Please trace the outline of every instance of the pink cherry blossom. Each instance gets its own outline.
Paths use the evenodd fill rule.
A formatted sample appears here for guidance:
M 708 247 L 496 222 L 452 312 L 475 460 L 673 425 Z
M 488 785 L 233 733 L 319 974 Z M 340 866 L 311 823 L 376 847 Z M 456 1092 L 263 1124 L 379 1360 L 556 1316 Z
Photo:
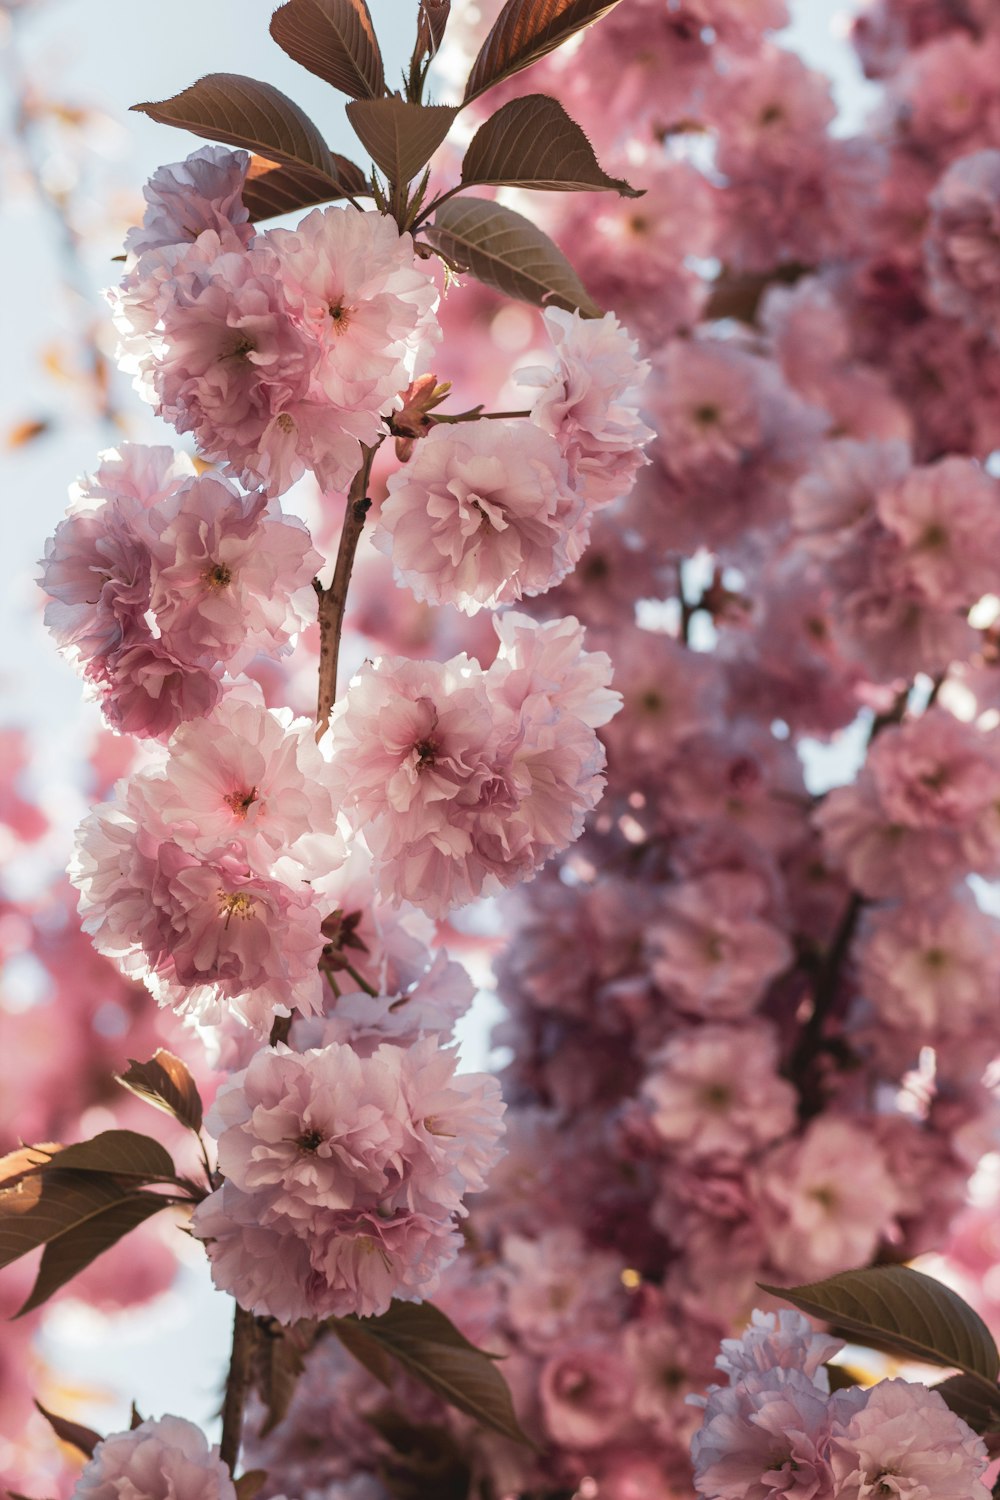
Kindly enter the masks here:
M 831 1431 L 830 1462 L 838 1498 L 860 1500 L 886 1490 L 918 1500 L 988 1500 L 989 1490 L 982 1480 L 989 1462 L 984 1442 L 947 1406 L 939 1393 L 901 1379 L 883 1380 L 866 1393 L 862 1406 L 834 1421 Z
M 571 482 L 591 510 L 627 495 L 643 458 L 642 447 L 653 435 L 640 416 L 641 389 L 649 370 L 648 362 L 639 360 L 637 346 L 611 312 L 600 319 L 586 319 L 554 307 L 545 312 L 546 326 L 559 357 L 556 368 L 534 367 L 518 372 L 518 383 L 538 389 L 532 405 L 532 421 L 556 438 L 568 462 Z
M 792 1131 L 796 1113 L 795 1089 L 777 1074 L 778 1055 L 775 1035 L 762 1024 L 744 1027 L 708 1025 L 677 1034 L 653 1057 L 642 1091 L 653 1131 L 681 1159 L 695 1161 L 709 1157 L 740 1158 Z
M 576 634 L 572 660 L 558 686 L 533 684 L 520 638 L 506 645 L 487 674 L 463 655 L 443 664 L 384 658 L 364 667 L 336 708 L 330 727 L 334 785 L 346 818 L 363 834 L 381 872 L 382 892 L 437 913 L 530 876 L 549 857 L 579 836 L 584 813 L 594 806 L 602 788 L 603 753 L 590 722 L 573 711 L 574 701 L 599 703 L 598 718 L 608 711 L 605 661 L 581 650 Z M 568 656 L 561 626 L 534 626 L 535 638 L 552 641 L 556 655 Z M 547 669 L 543 650 L 538 671 Z
M 288 649 L 291 639 L 312 619 L 316 605 L 310 581 L 322 563 L 303 524 L 260 494 L 241 497 L 232 485 L 208 474 L 193 480 L 148 513 L 148 525 L 152 533 L 153 579 L 149 605 L 160 633 L 182 660 L 224 661 L 234 672 L 259 650 L 272 655 Z
M 158 1002 L 214 1023 L 232 1012 L 262 1035 L 268 1033 L 274 1014 L 288 1014 L 293 1007 L 307 1014 L 320 1008 L 322 992 L 318 963 L 323 946 L 322 915 L 314 892 L 296 865 L 273 875 L 254 872 L 238 843 L 193 852 L 175 841 L 161 826 L 145 824 L 141 798 L 133 791 L 121 803 L 97 807 L 81 825 L 77 855 L 71 873 L 79 892 L 84 925 L 99 952 L 107 954 L 130 977 L 146 981 Z
M 861 989 L 884 1023 L 931 1042 L 953 1034 L 964 1035 L 989 1018 L 995 1007 L 995 997 L 988 977 L 996 972 L 1000 925 L 977 907 L 970 893 L 961 889 L 949 896 L 941 895 L 927 902 L 885 907 L 872 912 L 858 951 Z
M 796 1369 L 771 1369 L 747 1374 L 736 1386 L 715 1388 L 708 1395 L 703 1426 L 694 1436 L 692 1447 L 697 1493 L 712 1500 L 770 1500 L 778 1495 L 794 1500 L 833 1500 L 838 1493 L 826 1455 L 830 1420 L 827 1399 L 809 1378 Z
M 125 240 L 126 254 L 138 256 L 147 251 L 196 240 L 204 230 L 213 230 L 223 242 L 231 241 L 231 248 L 246 247 L 254 236 L 241 195 L 250 161 L 248 153 L 217 146 L 203 146 L 182 162 L 158 168 L 143 190 L 147 205 L 141 228 L 130 229 Z
M 752 876 L 720 872 L 678 885 L 666 901 L 664 914 L 652 923 L 648 935 L 652 973 L 657 983 L 678 1008 L 711 1019 L 730 1019 L 748 1014 L 769 982 L 790 964 L 792 955 L 782 931 L 761 916 L 765 893 Z
M 891 1227 L 898 1196 L 884 1159 L 867 1131 L 851 1120 L 824 1116 L 812 1121 L 802 1138 L 777 1145 L 768 1152 L 754 1175 L 770 1257 L 783 1274 L 813 1280 L 870 1261 L 879 1237 Z
M 443 1268 L 453 1259 L 460 1242 L 453 1221 L 465 1213 L 463 1194 L 483 1189 L 486 1172 L 497 1158 L 502 1107 L 496 1080 L 480 1074 L 455 1074 L 455 1055 L 429 1038 L 405 1049 L 385 1043 L 363 1059 L 347 1044 L 334 1043 L 299 1054 L 282 1047 L 263 1050 L 219 1092 L 209 1124 L 219 1141 L 219 1162 L 226 1181 L 195 1213 L 195 1231 L 206 1239 L 216 1284 L 237 1296 L 242 1305 L 288 1322 L 299 1317 L 383 1313 L 394 1295 L 412 1301 L 432 1293 Z
M 728 1375 L 731 1386 L 754 1373 L 777 1369 L 794 1369 L 802 1372 L 823 1392 L 829 1391 L 829 1378 L 824 1367 L 843 1347 L 843 1341 L 815 1331 L 807 1318 L 793 1309 L 783 1308 L 776 1313 L 767 1313 L 754 1309 L 751 1323 L 739 1339 L 723 1339 L 716 1365 Z
M 314 883 L 330 874 L 344 859 L 330 786 L 330 768 L 315 744 L 315 726 L 308 720 L 293 720 L 288 711 L 267 711 L 258 703 L 229 693 L 211 715 L 180 727 L 170 741 L 165 762 L 133 777 L 129 789 L 144 828 L 166 831 L 175 843 L 192 852 L 210 851 L 238 843 L 255 869 L 264 872 L 293 861 Z
M 127 1495 L 148 1496 L 150 1500 L 236 1500 L 236 1491 L 226 1465 L 219 1459 L 217 1447 L 210 1448 L 202 1432 L 186 1419 L 166 1416 L 143 1421 L 131 1431 L 113 1434 L 101 1441 L 82 1471 L 72 1492 L 73 1500 L 116 1500 Z
M 486 420 L 457 426 L 439 426 L 418 443 L 414 456 L 388 479 L 388 498 L 383 502 L 372 541 L 392 559 L 396 575 L 418 598 L 437 603 L 453 603 L 470 613 L 545 591 L 564 577 L 574 564 L 585 539 L 577 534 L 584 506 L 571 490 L 566 464 L 555 438 L 524 422 Z
M 1000 857 L 994 820 L 1000 773 L 991 740 L 977 729 L 936 708 L 909 723 L 886 730 L 873 744 L 867 763 L 854 785 L 833 790 L 815 817 L 831 855 L 842 863 L 853 884 L 866 895 L 925 897 L 970 869 L 992 874 Z

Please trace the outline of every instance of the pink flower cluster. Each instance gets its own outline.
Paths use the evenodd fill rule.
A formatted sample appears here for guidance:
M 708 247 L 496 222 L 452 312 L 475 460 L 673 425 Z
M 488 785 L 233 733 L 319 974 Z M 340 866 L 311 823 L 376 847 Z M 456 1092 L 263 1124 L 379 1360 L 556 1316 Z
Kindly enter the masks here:
M 649 366 L 638 360 L 636 345 L 612 314 L 593 321 L 552 308 L 545 320 L 560 357 L 557 367 L 523 370 L 517 379 L 538 389 L 528 427 L 523 421 L 490 419 L 433 427 L 406 466 L 391 475 L 372 541 L 393 560 L 396 576 L 421 599 L 434 603 L 453 603 L 469 613 L 545 592 L 563 579 L 578 562 L 588 542 L 594 513 L 628 493 L 643 459 L 642 445 L 653 435 L 639 417 L 640 388 Z
M 120 363 L 135 374 L 137 389 L 178 432 L 192 434 L 201 451 L 251 486 L 278 495 L 310 468 L 323 489 L 345 490 L 361 462 L 361 445 L 371 445 L 387 431 L 385 419 L 439 337 L 435 316 L 438 294 L 430 273 L 415 257 L 410 234 L 400 234 L 390 216 L 338 206 L 314 210 L 292 230 L 250 231 L 239 195 L 246 156 L 206 147 L 178 166 L 161 169 L 146 191 L 149 204 L 143 227 L 129 238 L 130 257 L 121 287 L 110 294 L 120 338 Z
M 792 490 L 792 515 L 809 553 L 815 557 L 835 599 L 833 625 L 843 653 L 859 662 L 874 681 L 891 681 L 919 670 L 936 672 L 971 648 L 974 636 L 965 616 L 996 580 L 992 559 L 1000 545 L 1000 483 L 975 462 L 954 455 L 931 465 L 911 467 L 903 445 L 845 440 L 827 443 L 814 469 Z
M 430 1037 L 406 1048 L 384 1043 L 365 1057 L 338 1041 L 300 1054 L 283 1047 L 263 1050 L 219 1092 L 208 1123 L 216 1136 L 224 1184 L 195 1211 L 194 1230 L 206 1242 L 216 1285 L 236 1296 L 242 1306 L 288 1323 L 301 1317 L 382 1314 L 394 1296 L 413 1301 L 430 1295 L 462 1243 L 455 1219 L 467 1212 L 462 1197 L 485 1187 L 485 1173 L 497 1161 L 502 1109 L 497 1081 L 483 1074 L 455 1074 L 456 1055 Z
M 98 806 L 83 823 L 71 876 L 78 889 L 84 925 L 98 950 L 112 958 L 129 977 L 145 980 L 159 1002 L 212 1023 L 232 1014 L 266 1037 L 274 1016 L 295 1009 L 307 1014 L 322 1008 L 322 981 L 317 967 L 324 945 L 324 880 L 345 855 L 337 832 L 329 768 L 317 749 L 309 722 L 265 709 L 230 692 L 214 714 L 178 729 L 161 763 L 120 784 L 117 802 Z
M 210 473 L 196 476 L 190 463 L 167 448 L 126 444 L 105 454 L 99 471 L 76 487 L 73 507 L 47 544 L 40 583 L 50 597 L 44 617 L 62 652 L 77 666 L 113 728 L 134 735 L 165 738 L 182 723 L 208 713 L 221 699 L 224 672 L 237 673 L 258 653 L 283 654 L 314 611 L 310 581 L 321 562 L 303 525 L 261 494 L 242 495 L 228 482 Z
M 824 1362 L 843 1346 L 837 1341 L 812 1333 L 806 1320 L 796 1313 L 754 1314 L 754 1323 L 741 1341 L 726 1340 L 718 1364 L 729 1376 L 729 1386 L 713 1386 L 704 1402 L 704 1423 L 692 1442 L 697 1494 L 708 1500 L 766 1500 L 785 1494 L 801 1500 L 860 1500 L 879 1494 L 905 1495 L 913 1500 L 987 1500 L 990 1492 L 982 1480 L 989 1461 L 984 1444 L 935 1391 L 899 1379 L 885 1380 L 866 1390 L 850 1386 L 831 1395 Z
M 437 915 L 531 877 L 545 861 L 577 838 L 603 787 L 604 753 L 594 731 L 616 711 L 619 696 L 608 689 L 611 665 L 606 655 L 583 650 L 583 631 L 573 619 L 542 625 L 512 612 L 495 621 L 501 649 L 487 672 L 463 654 L 443 664 L 384 657 L 364 666 L 335 710 L 330 732 L 333 787 L 339 805 L 355 834 L 363 836 L 375 862 L 382 894 Z
M 853 885 L 868 897 L 923 899 L 943 891 L 969 870 L 985 875 L 1000 873 L 1000 757 L 993 737 L 941 710 L 932 710 L 910 723 L 888 729 L 877 739 L 856 782 L 831 792 L 816 816 L 827 849 L 848 873 Z
M 199 1429 L 188 1420 L 168 1415 L 160 1419 L 147 1419 L 130 1431 L 113 1434 L 98 1443 L 93 1456 L 83 1469 L 72 1492 L 72 1500 L 122 1500 L 126 1496 L 140 1496 L 153 1500 L 236 1500 L 237 1492 L 227 1468 Z

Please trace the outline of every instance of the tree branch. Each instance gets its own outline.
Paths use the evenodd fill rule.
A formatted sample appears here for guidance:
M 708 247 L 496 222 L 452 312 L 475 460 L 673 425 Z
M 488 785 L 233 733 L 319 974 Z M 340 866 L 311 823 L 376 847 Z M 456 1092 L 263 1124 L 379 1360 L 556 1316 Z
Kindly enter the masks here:
M 314 584 L 318 597 L 318 616 L 320 628 L 320 658 L 317 712 L 317 739 L 325 732 L 336 697 L 337 670 L 348 588 L 356 550 L 370 504 L 366 493 L 376 450 L 375 446 L 363 449 L 364 461 L 352 481 L 331 584 L 325 589 L 316 580 Z
M 254 1316 L 236 1303 L 234 1318 L 231 1359 L 226 1385 L 222 1417 L 223 1426 L 220 1447 L 220 1457 L 234 1476 L 240 1454 L 244 1409 L 250 1386 L 253 1349 L 256 1331 Z

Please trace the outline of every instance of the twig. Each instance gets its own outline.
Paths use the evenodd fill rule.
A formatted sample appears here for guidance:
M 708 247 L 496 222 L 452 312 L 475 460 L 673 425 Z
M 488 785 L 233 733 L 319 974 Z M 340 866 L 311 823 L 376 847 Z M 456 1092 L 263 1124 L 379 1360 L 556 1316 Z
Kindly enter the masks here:
M 367 489 L 376 447 L 363 447 L 364 461 L 352 481 L 331 584 L 326 589 L 316 580 L 314 585 L 318 598 L 318 616 L 320 628 L 320 657 L 317 711 L 317 739 L 326 731 L 335 699 L 338 662 L 348 588 L 356 550 L 370 505 Z
M 843 968 L 849 953 L 865 903 L 864 897 L 854 892 L 848 903 L 815 981 L 813 992 L 813 1009 L 803 1028 L 785 1074 L 800 1091 L 801 1100 L 799 1113 L 803 1120 L 811 1118 L 820 1108 L 819 1102 L 806 1091 L 810 1069 L 824 1047 L 824 1028 L 837 997 Z
M 236 1303 L 233 1329 L 232 1350 L 223 1406 L 220 1457 L 234 1476 L 241 1446 L 244 1409 L 250 1385 L 252 1358 L 256 1329 L 254 1316 Z

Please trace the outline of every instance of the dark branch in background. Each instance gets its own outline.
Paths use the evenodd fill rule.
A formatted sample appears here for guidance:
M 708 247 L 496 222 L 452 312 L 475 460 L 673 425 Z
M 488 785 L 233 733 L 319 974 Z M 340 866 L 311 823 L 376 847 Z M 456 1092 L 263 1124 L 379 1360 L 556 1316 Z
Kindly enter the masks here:
M 63 283 L 78 311 L 86 312 L 92 300 L 93 292 L 83 253 L 82 240 L 72 221 L 67 202 L 46 185 L 38 124 L 38 112 L 32 102 L 29 76 L 22 62 L 18 47 L 17 30 L 20 20 L 16 11 L 8 14 L 6 45 L 0 51 L 11 108 L 13 132 L 25 170 L 39 203 L 53 224 Z M 80 344 L 92 377 L 98 417 L 118 432 L 125 424 L 113 391 L 112 369 L 92 334 L 89 323 L 78 317 Z
M 823 1106 L 822 1092 L 812 1074 L 816 1061 L 826 1046 L 824 1035 L 826 1022 L 835 1005 L 843 972 L 867 899 L 855 891 L 851 896 L 827 951 L 815 973 L 812 1010 L 804 1025 L 787 1067 L 787 1075 L 800 1091 L 800 1116 L 804 1119 L 812 1118 Z M 868 733 L 867 749 L 884 729 L 902 723 L 912 690 L 909 684 L 897 693 L 890 708 L 874 716 Z M 936 680 L 928 706 L 934 701 L 942 680 Z

